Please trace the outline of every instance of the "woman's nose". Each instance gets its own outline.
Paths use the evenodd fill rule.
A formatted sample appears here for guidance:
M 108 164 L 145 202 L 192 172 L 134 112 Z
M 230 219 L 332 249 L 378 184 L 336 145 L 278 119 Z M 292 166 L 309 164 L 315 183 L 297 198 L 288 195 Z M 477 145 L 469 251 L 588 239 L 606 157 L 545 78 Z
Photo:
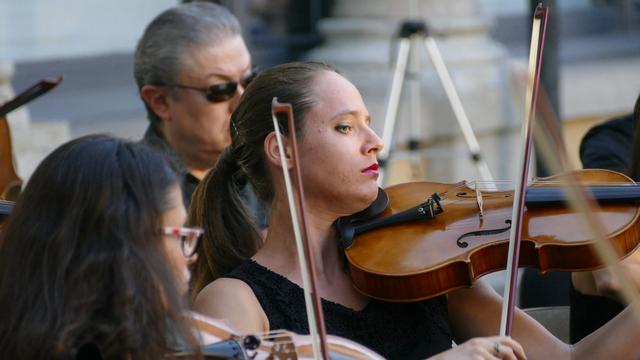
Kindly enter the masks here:
M 378 153 L 384 148 L 384 144 L 381 138 L 377 135 L 373 129 L 369 128 L 369 136 L 367 144 L 366 153 L 373 153 L 377 154 Z

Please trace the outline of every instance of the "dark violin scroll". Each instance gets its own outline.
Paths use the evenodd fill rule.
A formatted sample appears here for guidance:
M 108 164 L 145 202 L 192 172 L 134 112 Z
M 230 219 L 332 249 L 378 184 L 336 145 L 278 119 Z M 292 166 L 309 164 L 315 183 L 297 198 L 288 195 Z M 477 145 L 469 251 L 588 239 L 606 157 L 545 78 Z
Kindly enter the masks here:
M 340 218 L 337 223 L 338 230 L 340 235 L 342 248 L 345 249 L 352 245 L 354 236 L 362 233 L 368 231 L 387 226 L 413 221 L 433 219 L 437 215 L 444 211 L 441 205 L 439 196 L 436 192 L 424 202 L 416 206 L 390 216 L 370 220 L 362 215 L 367 215 L 376 216 L 386 209 L 388 202 L 388 197 L 384 190 L 379 189 L 378 198 L 366 209 L 354 216 Z M 384 208 L 380 210 L 380 206 L 384 203 Z
M 7 114 L 50 90 L 56 86 L 62 81 L 62 76 L 55 79 L 48 79 L 42 80 L 23 91 L 13 98 L 0 106 L 0 199 L 5 200 L 16 200 L 21 190 L 22 185 L 22 181 L 16 172 L 14 164 L 10 129 L 6 117 Z
M 54 79 L 44 79 L 26 89 L 14 97 L 14 98 L 0 106 L 0 117 L 2 117 L 14 110 L 56 87 L 62 80 L 62 75 Z

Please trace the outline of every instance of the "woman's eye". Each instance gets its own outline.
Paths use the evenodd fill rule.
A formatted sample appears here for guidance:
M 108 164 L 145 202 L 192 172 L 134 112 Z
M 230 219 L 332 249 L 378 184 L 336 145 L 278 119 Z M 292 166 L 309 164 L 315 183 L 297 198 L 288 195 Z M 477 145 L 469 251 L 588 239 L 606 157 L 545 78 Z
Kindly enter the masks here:
M 345 134 L 351 131 L 352 129 L 353 128 L 349 125 L 337 125 L 336 128 L 336 130 L 342 133 L 346 133 Z

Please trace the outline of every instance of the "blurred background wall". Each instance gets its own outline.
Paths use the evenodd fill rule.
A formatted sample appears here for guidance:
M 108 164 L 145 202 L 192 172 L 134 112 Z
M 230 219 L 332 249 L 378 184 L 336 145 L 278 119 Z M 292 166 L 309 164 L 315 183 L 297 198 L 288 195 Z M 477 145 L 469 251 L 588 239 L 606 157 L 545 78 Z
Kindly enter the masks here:
M 512 148 L 523 116 L 521 75 L 527 58 L 531 17 L 529 0 L 425 0 L 403 1 L 379 0 L 230 0 L 218 2 L 230 8 L 241 20 L 256 64 L 262 67 L 301 58 L 320 59 L 334 63 L 359 86 L 374 118 L 374 125 L 380 133 L 390 80 L 399 24 L 408 17 L 424 19 L 435 32 L 435 37 L 495 176 L 509 179 L 513 167 Z M 139 138 L 146 125 L 144 110 L 132 77 L 132 51 L 145 26 L 156 14 L 178 2 L 174 0 L 133 1 L 59 0 L 2 0 L 0 5 L 0 100 L 44 77 L 63 75 L 65 80 L 58 88 L 10 116 L 19 173 L 26 179 L 42 157 L 61 142 L 87 133 L 109 132 L 122 137 Z M 640 89 L 640 36 L 638 0 L 563 0 L 553 4 L 558 31 L 556 36 L 559 110 L 568 147 L 574 153 L 580 138 L 589 126 L 607 117 L 629 111 Z M 443 92 L 426 55 L 421 54 L 420 61 L 422 103 L 420 133 L 420 172 L 398 170 L 397 182 L 412 176 L 448 181 L 474 177 L 467 151 Z M 409 110 L 402 106 L 394 142 L 400 150 L 412 131 Z M 400 163 L 413 155 L 401 150 L 395 154 Z

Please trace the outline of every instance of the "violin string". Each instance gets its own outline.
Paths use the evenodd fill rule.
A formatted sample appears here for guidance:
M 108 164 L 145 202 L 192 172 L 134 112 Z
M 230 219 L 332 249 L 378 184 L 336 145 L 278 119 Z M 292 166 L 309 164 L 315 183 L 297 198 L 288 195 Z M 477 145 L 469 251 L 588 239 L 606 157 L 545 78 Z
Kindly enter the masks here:
M 615 186 L 636 187 L 640 186 L 639 184 L 627 182 L 616 182 L 596 181 L 591 182 L 581 182 L 580 185 L 583 186 Z M 480 186 L 484 186 L 487 188 L 495 188 L 495 184 L 502 185 L 500 184 L 510 185 L 514 182 L 507 180 L 499 180 L 497 181 L 476 181 L 468 182 L 469 187 L 475 186 L 476 190 Z M 534 180 L 528 186 L 543 185 L 559 185 L 566 184 L 566 181 L 556 180 Z M 456 186 L 452 188 L 459 187 Z
M 445 230 L 459 229 L 463 229 L 468 227 L 472 229 L 478 229 L 478 224 L 480 223 L 480 219 L 477 217 L 474 219 L 472 218 L 455 222 L 456 223 L 448 224 L 446 225 Z M 490 214 L 482 216 L 483 222 L 495 219 L 503 218 L 504 220 L 505 216 L 504 215 L 500 216 L 502 214 Z
M 457 187 L 467 185 L 469 186 L 477 184 L 512 184 L 514 181 L 506 180 L 497 180 L 491 181 L 477 180 L 465 182 L 461 184 L 457 184 L 453 187 Z M 629 186 L 634 187 L 639 185 L 635 183 L 619 181 L 620 182 L 600 181 L 593 181 L 591 182 L 581 182 L 580 185 L 588 185 L 597 184 L 617 186 Z M 566 183 L 566 181 L 556 180 L 542 180 L 538 179 L 531 182 L 530 184 L 557 184 Z
M 458 221 L 452 224 L 446 224 L 446 230 L 451 229 L 464 228 L 468 226 L 476 226 L 480 220 L 478 214 L 471 213 L 469 218 L 465 220 Z M 441 203 L 444 208 L 466 202 L 476 202 L 476 198 L 461 198 L 461 199 L 442 201 Z M 498 212 L 492 211 L 492 212 L 483 216 L 481 220 L 490 220 L 501 217 L 505 215 Z
M 442 199 L 446 199 L 449 192 L 466 187 L 472 190 L 478 189 L 481 191 L 487 191 L 488 188 L 492 190 L 496 188 L 495 184 L 510 184 L 513 182 L 506 180 L 498 180 L 496 181 L 475 181 L 459 183 L 438 194 Z M 593 181 L 595 182 L 581 183 L 580 186 L 600 186 L 631 187 L 639 187 L 640 185 L 634 183 L 622 182 L 613 182 Z M 550 180 L 546 180 L 544 181 L 534 181 L 528 186 L 543 185 L 561 185 L 566 182 Z M 486 189 L 479 186 L 483 185 L 488 184 Z M 487 195 L 491 195 L 490 191 Z
M 511 184 L 512 182 L 508 180 L 497 180 L 493 181 L 463 181 L 456 184 L 437 194 L 441 199 L 440 203 L 444 207 L 455 205 L 467 202 L 471 202 L 476 203 L 475 190 L 480 188 L 480 191 L 484 191 L 479 186 L 483 184 L 491 184 L 491 190 L 481 195 L 485 199 L 490 199 L 496 196 L 495 192 L 496 184 Z M 616 182 L 594 181 L 593 182 L 581 183 L 580 186 L 598 186 L 635 187 L 639 186 L 638 184 L 626 182 Z M 454 199 L 449 199 L 448 194 L 462 188 L 466 188 L 475 191 L 466 198 L 458 196 Z M 537 180 L 532 182 L 529 186 L 542 185 L 560 185 L 566 182 L 555 180 Z M 467 221 L 457 222 L 456 225 L 447 225 L 447 228 L 452 228 L 465 227 L 469 224 L 476 224 L 477 219 L 470 219 Z M 485 215 L 482 220 L 489 220 L 493 217 L 490 215 Z M 502 197 L 505 195 L 496 195 Z

